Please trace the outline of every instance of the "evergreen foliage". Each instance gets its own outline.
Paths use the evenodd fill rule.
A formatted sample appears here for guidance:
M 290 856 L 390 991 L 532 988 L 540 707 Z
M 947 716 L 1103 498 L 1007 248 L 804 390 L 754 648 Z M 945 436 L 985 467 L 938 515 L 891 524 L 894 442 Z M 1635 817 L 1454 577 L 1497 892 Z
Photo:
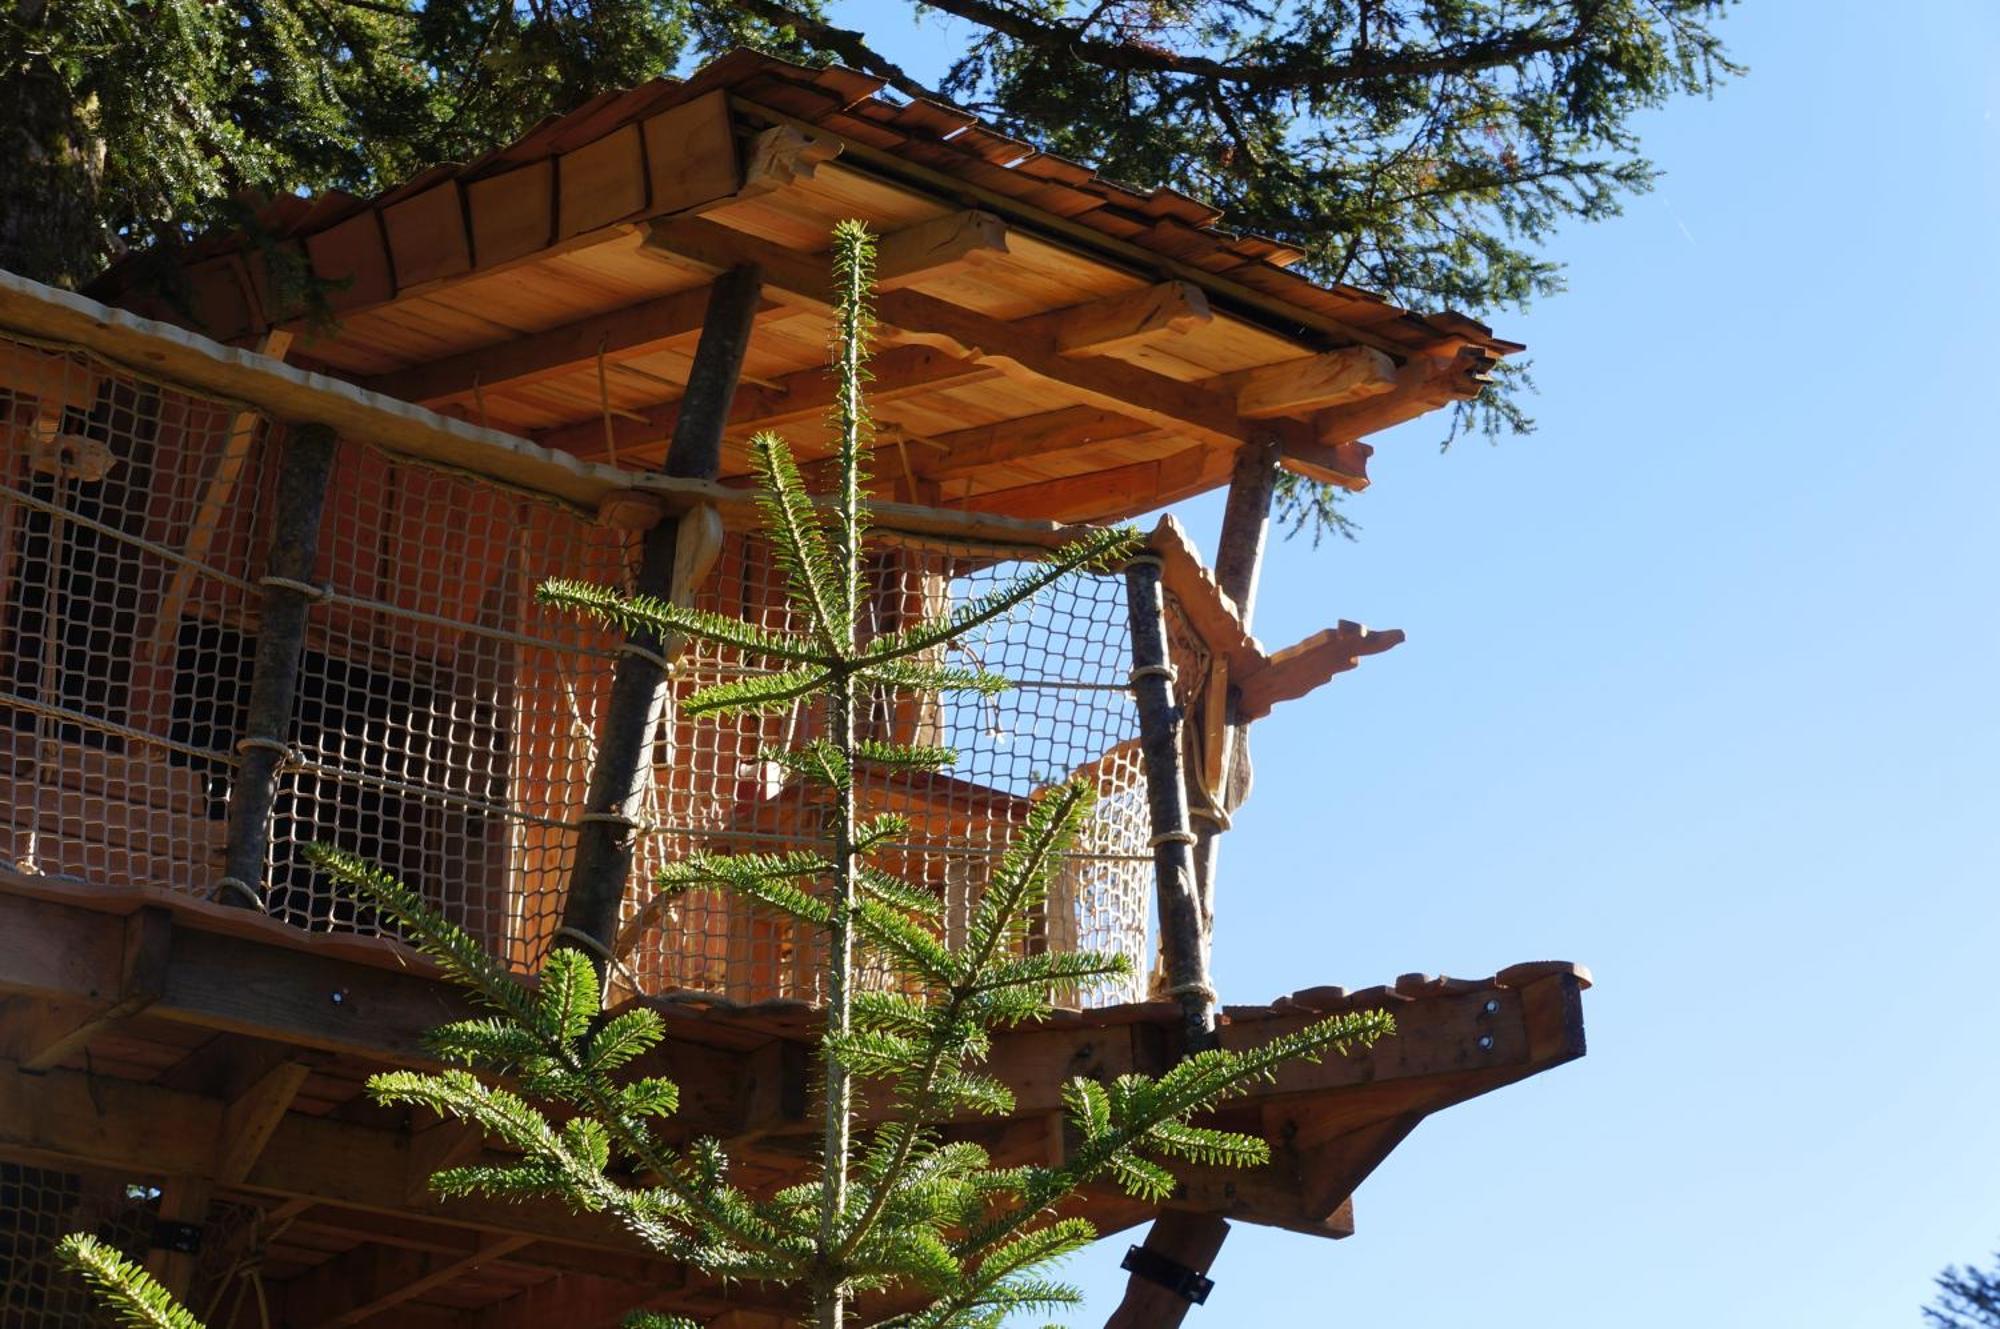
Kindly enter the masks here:
M 1996 1257 L 1996 1265 L 1991 1269 L 1948 1267 L 1935 1279 L 1938 1291 L 1934 1304 L 1924 1310 L 1925 1323 L 1935 1329 L 2000 1329 L 2000 1257 Z
M 1090 1223 L 1060 1210 L 1083 1183 L 1107 1179 L 1146 1201 L 1171 1194 L 1173 1160 L 1246 1167 L 1269 1161 L 1263 1139 L 1191 1125 L 1191 1118 L 1289 1062 L 1365 1047 L 1394 1028 L 1385 1012 L 1339 1014 L 1253 1050 L 1197 1052 L 1161 1075 L 1071 1080 L 1062 1091 L 1071 1148 L 1061 1163 L 997 1168 L 982 1147 L 953 1137 L 948 1125 L 968 1114 L 1003 1117 L 1014 1107 L 1008 1087 L 982 1068 L 996 1030 L 1048 1016 L 1055 1001 L 1126 973 L 1123 956 L 1029 951 L 1028 925 L 1092 805 L 1093 789 L 1078 781 L 1047 788 L 997 862 L 962 927 L 948 936 L 934 891 L 889 872 L 880 850 L 909 831 L 899 818 L 864 819 L 856 804 L 856 776 L 865 765 L 936 771 L 954 763 L 950 750 L 858 739 L 856 710 L 876 690 L 996 689 L 1005 679 L 940 669 L 927 660 L 960 633 L 1020 604 L 1076 568 L 1113 565 L 1135 545 L 1129 530 L 1108 530 L 1079 540 L 1005 590 L 885 637 L 863 638 L 864 461 L 870 442 L 863 398 L 871 241 L 859 225 L 839 228 L 839 486 L 826 509 L 810 501 L 785 443 L 766 435 L 756 445 L 767 536 L 778 552 L 801 631 L 774 635 L 668 603 L 560 581 L 544 584 L 540 597 L 611 622 L 706 640 L 760 657 L 769 669 L 697 695 L 705 712 L 726 717 L 809 696 L 822 716 L 818 737 L 770 756 L 828 795 L 821 842 L 806 853 L 694 854 L 662 869 L 655 890 L 722 889 L 824 934 L 826 1008 L 817 1066 L 825 1133 L 817 1172 L 772 1196 L 741 1189 L 717 1140 L 670 1144 L 656 1124 L 676 1111 L 676 1086 L 633 1065 L 664 1036 L 659 1015 L 642 1004 L 605 1012 L 599 974 L 586 953 L 561 944 L 529 985 L 395 878 L 340 850 L 316 847 L 313 863 L 376 907 L 486 1008 L 486 1015 L 435 1030 L 429 1044 L 449 1070 L 387 1072 L 370 1081 L 375 1098 L 472 1123 L 519 1160 L 448 1168 L 432 1180 L 439 1193 L 555 1203 L 612 1216 L 654 1250 L 718 1276 L 791 1286 L 827 1329 L 847 1324 L 857 1294 L 886 1292 L 911 1309 L 872 1322 L 881 1329 L 979 1329 L 1019 1311 L 1054 1311 L 1077 1303 L 1077 1291 L 1048 1276 L 1048 1265 L 1096 1238 Z M 856 1128 L 855 1081 L 871 1081 L 893 1106 L 877 1125 Z M 890 982 L 861 987 L 862 972 L 888 973 Z
M 203 1329 L 199 1322 L 141 1267 L 95 1237 L 85 1234 L 74 1234 L 64 1238 L 57 1246 L 58 1259 L 79 1273 L 108 1305 L 120 1323 L 132 1329 Z
M 1706 94 L 1737 71 L 1715 30 L 1729 0 L 879 0 L 882 28 L 948 15 L 958 59 L 913 72 L 888 59 L 873 36 L 828 22 L 824 0 L 160 0 L 26 0 L 0 8 L 0 267 L 64 285 L 81 284 L 122 248 L 171 250 L 197 229 L 248 222 L 244 198 L 300 190 L 380 191 L 440 161 L 469 159 L 511 141 L 544 116 L 743 44 L 813 63 L 837 60 L 886 79 L 899 95 L 955 100 L 1032 144 L 1094 164 L 1114 179 L 1173 187 L 1219 206 L 1225 223 L 1294 245 L 1313 278 L 1366 287 L 1421 311 L 1454 309 L 1486 318 L 1560 289 L 1561 271 L 1542 248 L 1564 222 L 1605 218 L 1655 176 L 1640 152 L 1633 119 L 1680 94 Z M 1450 429 L 1525 430 L 1523 370 L 1508 367 L 1502 383 L 1456 415 Z M 1335 492 L 1287 477 L 1283 497 L 1290 519 L 1317 532 L 1342 526 Z M 171 294 L 176 270 L 164 260 L 155 271 Z

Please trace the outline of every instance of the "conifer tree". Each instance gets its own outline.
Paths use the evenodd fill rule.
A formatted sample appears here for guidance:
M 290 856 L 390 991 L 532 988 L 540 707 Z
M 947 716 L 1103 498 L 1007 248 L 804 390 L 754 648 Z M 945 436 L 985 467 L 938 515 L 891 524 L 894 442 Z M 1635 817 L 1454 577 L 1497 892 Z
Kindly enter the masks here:
M 1924 1309 L 1924 1320 L 1929 1329 L 2000 1329 L 2000 1256 L 1992 1268 L 1948 1266 L 1936 1279 L 1937 1293 L 1932 1305 Z
M 633 1067 L 664 1036 L 660 1017 L 642 1003 L 607 1012 L 600 973 L 587 952 L 559 943 L 535 983 L 526 983 L 397 880 L 342 851 L 316 848 L 316 866 L 376 906 L 487 1009 L 487 1015 L 434 1030 L 429 1044 L 450 1069 L 380 1073 L 369 1084 L 380 1103 L 420 1107 L 473 1124 L 519 1159 L 450 1168 L 432 1178 L 438 1193 L 557 1203 L 612 1216 L 653 1250 L 718 1277 L 791 1287 L 822 1329 L 857 1325 L 857 1298 L 878 1293 L 873 1329 L 991 1329 L 1016 1312 L 1060 1311 L 1080 1298 L 1048 1268 L 1098 1235 L 1090 1223 L 1061 1209 L 1083 1184 L 1109 1180 L 1140 1199 L 1164 1201 L 1176 1187 L 1171 1161 L 1252 1167 L 1269 1160 L 1261 1138 L 1193 1125 L 1191 1118 L 1290 1060 L 1344 1053 L 1393 1031 L 1385 1012 L 1336 1015 L 1253 1050 L 1195 1051 L 1163 1074 L 1070 1079 L 1062 1093 L 1072 1147 L 1060 1163 L 1002 1167 L 948 1128 L 967 1113 L 1006 1116 L 1014 1102 L 1007 1085 L 981 1069 L 996 1030 L 1048 1016 L 1055 1002 L 1126 974 L 1123 956 L 1027 949 L 1028 926 L 1090 809 L 1094 790 L 1077 780 L 1044 789 L 959 927 L 947 930 L 936 893 L 883 866 L 911 826 L 901 817 L 861 815 L 855 783 L 868 768 L 931 773 L 955 764 L 950 749 L 859 738 L 856 709 L 867 695 L 1000 691 L 1004 677 L 937 663 L 941 648 L 1082 569 L 1108 567 L 1134 551 L 1130 530 L 1104 530 L 1064 548 L 1008 586 L 893 632 L 867 636 L 865 460 L 872 444 L 864 398 L 872 240 L 858 223 L 836 229 L 838 491 L 816 504 L 785 442 L 768 433 L 752 440 L 763 522 L 801 628 L 790 632 L 594 585 L 549 581 L 539 596 L 613 624 L 700 639 L 739 652 L 763 668 L 692 693 L 683 714 L 728 717 L 810 702 L 820 708 L 819 736 L 764 755 L 827 795 L 824 827 L 813 849 L 781 853 L 690 853 L 657 873 L 656 891 L 721 890 L 824 934 L 824 1028 L 816 1055 L 825 1126 L 818 1167 L 800 1183 L 764 1196 L 738 1186 L 719 1141 L 670 1144 L 655 1123 L 676 1111 L 677 1086 Z M 137 1326 L 197 1329 L 162 1290 L 87 1238 L 70 1238 L 63 1251 Z M 857 1125 L 856 1082 L 870 1082 L 893 1106 L 876 1125 Z M 693 1329 L 684 1320 L 642 1314 L 634 1329 Z

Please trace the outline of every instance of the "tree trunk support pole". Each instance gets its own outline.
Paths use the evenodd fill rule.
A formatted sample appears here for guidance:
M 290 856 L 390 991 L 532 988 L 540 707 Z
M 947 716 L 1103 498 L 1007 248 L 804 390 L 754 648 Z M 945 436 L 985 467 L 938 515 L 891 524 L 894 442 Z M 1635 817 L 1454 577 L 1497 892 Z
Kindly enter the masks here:
M 1246 632 L 1250 629 L 1270 525 L 1272 502 L 1280 468 L 1280 447 L 1275 438 L 1246 444 L 1238 453 L 1226 502 L 1214 571 L 1219 589 L 1235 603 Z M 1221 835 L 1230 816 L 1248 795 L 1251 778 L 1248 724 L 1237 720 L 1237 690 L 1233 685 L 1228 689 L 1229 711 L 1221 766 L 1225 776 L 1222 789 L 1204 791 L 1203 805 L 1193 811 L 1198 841 L 1194 852 L 1205 942 L 1212 937 Z
M 1165 620 L 1161 559 L 1144 553 L 1130 560 L 1125 570 L 1132 662 L 1131 684 L 1139 714 L 1141 752 L 1146 776 L 1157 900 L 1167 992 L 1182 1007 L 1185 1047 L 1191 1052 L 1216 1046 L 1215 995 L 1209 981 L 1207 944 L 1202 927 L 1193 856 L 1196 837 L 1190 827 L 1182 744 L 1182 712 L 1175 702 Z
M 337 435 L 330 426 L 309 423 L 290 427 L 285 438 L 273 515 L 273 534 L 261 584 L 263 591 L 255 656 L 243 736 L 237 741 L 239 763 L 230 793 L 225 871 L 214 892 L 217 899 L 232 906 L 265 909 L 265 873 L 278 770 L 287 755 L 309 609 L 326 594 L 312 585 L 325 500 L 337 451 Z
M 559 934 L 576 939 L 604 969 L 619 927 L 622 904 L 636 849 L 640 801 L 667 679 L 662 663 L 668 644 L 652 631 L 630 632 L 625 650 L 616 663 L 609 700 L 600 719 L 597 749 Z M 752 264 L 723 273 L 714 283 L 664 467 L 665 476 L 712 480 L 719 474 L 722 439 L 761 295 L 761 272 Z M 645 532 L 633 592 L 664 598 L 672 592 L 680 519 L 668 515 Z
M 1236 721 L 1236 688 L 1230 687 L 1221 790 L 1205 790 L 1201 808 L 1188 815 L 1177 710 L 1173 710 L 1172 734 L 1155 764 L 1158 747 L 1147 717 L 1156 711 L 1138 682 L 1142 737 L 1156 837 L 1161 833 L 1161 789 L 1179 793 L 1183 826 L 1195 826 L 1191 870 L 1170 867 L 1160 856 L 1169 846 L 1155 842 L 1156 882 L 1170 987 L 1180 992 L 1188 1029 L 1187 1052 L 1216 1046 L 1212 989 L 1203 993 L 1204 1008 L 1195 1013 L 1176 971 L 1176 957 L 1192 954 L 1199 967 L 1200 985 L 1206 991 L 1220 835 L 1249 788 L 1248 725 Z M 1276 439 L 1248 443 L 1238 453 L 1226 503 L 1215 566 L 1217 586 L 1235 602 L 1246 631 L 1250 627 L 1279 469 L 1280 450 Z M 1166 1210 L 1155 1219 L 1141 1250 L 1193 1275 L 1206 1274 L 1228 1233 L 1230 1225 L 1218 1216 Z M 1135 1270 L 1124 1299 L 1106 1323 L 1106 1329 L 1162 1329 L 1182 1323 L 1191 1300 Z M 1145 648 L 1165 659 L 1164 614 L 1155 567 L 1151 597 L 1159 641 Z M 1141 654 L 1140 594 L 1131 594 L 1135 667 Z M 1191 889 L 1193 922 L 1178 919 L 1179 901 L 1168 900 Z M 1168 761 L 1177 769 L 1165 775 Z
M 1207 1296 L 1205 1277 L 1229 1232 L 1229 1224 L 1216 1215 L 1164 1209 L 1154 1221 L 1143 1244 L 1127 1255 L 1124 1267 L 1134 1270 L 1123 1299 L 1106 1322 L 1105 1329 L 1170 1329 L 1183 1323 L 1189 1307 Z M 1162 1281 L 1157 1274 L 1170 1271 L 1180 1276 L 1178 1280 Z M 1142 1253 L 1154 1258 L 1142 1262 Z

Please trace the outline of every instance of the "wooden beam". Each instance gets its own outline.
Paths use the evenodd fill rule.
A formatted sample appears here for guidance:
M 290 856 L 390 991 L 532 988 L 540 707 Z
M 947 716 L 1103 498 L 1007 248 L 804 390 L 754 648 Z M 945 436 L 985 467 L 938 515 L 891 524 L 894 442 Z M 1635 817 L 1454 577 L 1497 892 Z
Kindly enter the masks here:
M 1202 489 L 1209 451 L 1199 446 L 1182 448 L 1168 456 L 971 496 L 964 501 L 988 513 L 1050 516 L 1056 520 L 1091 518 L 1108 521 L 1152 510 Z
M 186 1173 L 169 1177 L 162 1183 L 157 1215 L 161 1222 L 191 1225 L 199 1229 L 205 1225 L 213 1192 L 213 1184 L 210 1178 L 199 1173 Z M 153 1246 L 148 1251 L 143 1262 L 147 1272 L 178 1300 L 188 1296 L 197 1266 L 198 1252 Z
M 300 1329 L 329 1329 L 356 1324 L 424 1295 L 532 1243 L 532 1236 L 488 1234 L 478 1239 L 475 1249 L 462 1255 L 442 1255 L 366 1243 L 330 1259 L 285 1285 L 286 1321 Z
M 1423 1113 L 1402 1111 L 1324 1140 L 1303 1143 L 1280 1136 L 1272 1145 L 1272 1163 L 1253 1169 L 1187 1167 L 1175 1169 L 1179 1187 L 1171 1203 L 1205 1215 L 1224 1216 L 1310 1235 L 1340 1238 L 1352 1233 L 1351 1198 L 1357 1188 L 1422 1119 Z
M 480 1127 L 452 1119 L 444 1119 L 414 1133 L 409 1143 L 404 1192 L 409 1204 L 421 1203 L 433 1194 L 432 1179 L 438 1172 L 471 1163 L 479 1157 L 484 1147 L 484 1134 Z
M 24 1074 L 14 1062 L 0 1062 L 0 1154 L 57 1166 L 130 1170 L 136 1174 L 201 1179 L 212 1173 L 224 1104 L 206 1097 L 115 1078 L 58 1070 L 39 1076 Z M 291 1112 L 283 1119 L 238 1189 L 288 1199 L 306 1199 L 358 1210 L 412 1216 L 457 1227 L 658 1257 L 612 1222 L 596 1215 L 575 1215 L 558 1206 L 527 1206 L 476 1198 L 407 1203 L 402 1165 L 408 1148 L 408 1132 Z M 494 1152 L 484 1160 L 504 1163 L 508 1156 Z
M 362 380 L 362 386 L 385 395 L 430 406 L 472 397 L 476 392 L 503 392 L 588 367 L 598 355 L 634 357 L 672 348 L 700 333 L 709 292 L 705 286 L 673 293 L 540 332 L 520 335 L 496 344 Z M 794 311 L 763 301 L 756 312 L 760 318 Z
M 1229 1223 L 1212 1215 L 1167 1210 L 1155 1220 L 1141 1248 L 1155 1257 L 1172 1262 L 1198 1275 L 1208 1272 L 1229 1231 Z M 1192 1303 L 1180 1293 L 1135 1271 L 1129 1278 L 1123 1300 L 1106 1321 L 1106 1329 L 1172 1329 L 1182 1323 Z
M 1164 282 L 1127 294 L 1104 298 L 1022 321 L 1026 327 L 1050 336 L 1059 354 L 1072 357 L 1111 355 L 1169 340 L 1214 321 L 1206 296 L 1199 288 L 1185 281 Z
M 732 402 L 725 428 L 726 437 L 738 439 L 762 429 L 778 429 L 796 421 L 821 419 L 832 404 L 838 383 L 828 369 L 816 368 L 785 375 L 766 385 L 742 384 Z M 913 346 L 890 350 L 875 357 L 871 365 L 870 403 L 877 408 L 908 395 L 994 378 L 998 372 L 931 348 Z M 638 420 L 614 420 L 612 439 L 622 457 L 649 458 L 676 429 L 682 406 L 678 400 L 640 411 Z M 601 418 L 544 430 L 536 437 L 543 445 L 591 460 L 606 455 L 605 436 Z
M 1313 420 L 1317 443 L 1334 448 L 1420 416 L 1452 402 L 1476 398 L 1487 384 L 1497 357 L 1482 348 L 1454 341 L 1410 360 L 1399 371 L 1393 391 L 1318 412 Z
M 633 1311 L 643 1309 L 664 1309 L 674 1306 L 681 1285 L 669 1286 L 566 1272 L 477 1311 L 467 1320 L 471 1329 L 548 1329 L 552 1326 L 591 1326 L 616 1324 Z M 738 1285 L 737 1296 L 744 1296 L 745 1285 Z
M 281 1122 L 310 1071 L 303 1062 L 287 1061 L 275 1065 L 224 1107 L 218 1138 L 214 1179 L 227 1187 L 237 1185 L 246 1177 Z
M 113 1023 L 139 1013 L 156 1001 L 165 989 L 172 930 L 171 913 L 158 907 L 137 910 L 123 921 L 121 938 L 105 937 L 99 945 L 100 953 L 116 949 L 117 968 L 95 973 L 68 996 L 51 1001 L 17 1000 L 0 1020 L 0 1052 L 31 1072 L 45 1071 L 82 1052 L 93 1037 Z M 8 939 L 29 948 L 48 941 L 27 935 Z
M 232 501 L 238 483 L 251 454 L 264 417 L 259 411 L 241 410 L 232 415 L 220 454 L 215 457 L 202 487 L 181 551 L 189 561 L 175 564 L 153 620 L 158 625 L 149 647 L 154 661 L 166 659 L 176 645 L 180 619 Z M 290 331 L 271 329 L 259 339 L 255 352 L 282 362 L 295 339 Z
M 1288 430 L 1281 434 L 1281 466 L 1308 479 L 1353 491 L 1364 490 L 1368 486 L 1367 463 L 1374 450 L 1367 444 L 1356 441 L 1328 444 L 1301 437 Z
M 1307 639 L 1269 655 L 1261 665 L 1237 675 L 1239 717 L 1247 721 L 1267 715 L 1276 704 L 1307 695 L 1339 673 L 1354 668 L 1360 658 L 1389 650 L 1406 639 L 1400 630 L 1372 631 L 1362 625 L 1343 620 L 1338 626 L 1322 630 Z
M 931 445 L 912 458 L 917 472 L 925 478 L 944 480 L 971 475 L 992 466 L 1045 457 L 1159 433 L 1153 426 L 1110 411 L 1084 406 L 1075 406 L 934 436 L 925 441 Z
M 1261 419 L 1284 415 L 1295 415 L 1384 394 L 1393 389 L 1398 381 L 1396 363 L 1382 352 L 1359 345 L 1249 370 L 1225 378 L 1234 387 L 1238 412 L 1245 417 Z
M 999 218 L 987 212 L 969 211 L 953 213 L 886 234 L 878 242 L 876 260 L 876 292 L 881 293 L 928 281 L 976 272 L 982 265 L 1007 255 L 1007 228 Z

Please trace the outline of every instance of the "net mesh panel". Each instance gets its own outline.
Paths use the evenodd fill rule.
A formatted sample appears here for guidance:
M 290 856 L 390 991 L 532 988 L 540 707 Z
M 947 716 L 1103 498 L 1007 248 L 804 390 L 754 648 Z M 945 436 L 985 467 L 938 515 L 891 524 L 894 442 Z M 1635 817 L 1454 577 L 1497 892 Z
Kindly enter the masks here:
M 105 1172 L 60 1170 L 0 1161 L 0 1329 L 111 1329 L 117 1322 L 81 1279 L 55 1258 L 55 1243 L 70 1233 L 91 1234 L 132 1259 L 143 1259 L 157 1213 L 158 1190 L 143 1180 Z
M 1086 575 L 1075 578 L 952 642 L 933 663 L 997 671 L 1019 684 L 998 697 L 877 695 L 865 699 L 859 729 L 865 739 L 949 746 L 959 757 L 949 770 L 934 774 L 865 773 L 856 785 L 861 815 L 898 814 L 910 825 L 878 865 L 944 900 L 947 931 L 961 930 L 998 857 L 1026 819 L 1033 794 L 1056 782 L 1083 776 L 1097 787 L 1099 802 L 1032 930 L 1030 946 L 1111 951 L 1144 970 L 1151 875 L 1147 823 L 1136 743 L 1138 717 L 1126 685 L 1130 651 L 1122 578 Z M 717 892 L 657 899 L 645 883 L 658 865 L 694 850 L 781 852 L 815 847 L 825 814 L 822 794 L 764 758 L 771 749 L 801 743 L 824 732 L 824 715 L 813 705 L 746 720 L 685 719 L 679 705 L 700 688 L 743 675 L 746 662 L 732 651 L 695 643 L 680 658 L 659 730 L 657 757 L 643 812 L 644 850 L 618 948 L 642 990 L 693 989 L 749 1000 L 770 995 L 817 1000 L 820 962 L 812 932 Z M 869 614 L 863 636 L 892 631 L 975 600 L 1032 569 L 1008 551 L 932 543 L 879 533 L 867 566 Z M 696 604 L 777 630 L 800 630 L 769 548 L 759 539 L 730 536 Z M 1137 980 L 1094 994 L 1097 1001 L 1130 999 L 1139 991 Z
M 234 735 L 196 703 L 192 680 L 231 667 L 214 634 L 218 625 L 242 623 L 256 593 L 237 570 L 248 565 L 267 485 L 259 421 L 222 404 L 146 382 L 78 354 L 18 341 L 0 341 L 0 765 L 0 859 L 20 872 L 82 878 L 110 885 L 207 885 L 219 866 Z
M 280 765 L 271 830 L 270 913 L 303 929 L 376 932 L 380 922 L 302 865 L 304 845 L 328 840 L 383 864 L 517 966 L 537 965 L 557 926 L 620 638 L 533 601 L 533 587 L 550 575 L 624 585 L 636 561 L 636 538 L 546 497 L 343 442 L 326 503 L 288 755 Z M 0 338 L 0 799 L 4 862 L 19 871 L 208 895 L 221 873 L 228 797 L 250 687 L 279 446 L 254 412 L 141 378 L 79 352 Z M 1097 807 L 1027 944 L 1125 954 L 1136 976 L 1099 1002 L 1142 995 L 1152 873 L 1121 577 L 1082 576 L 951 644 L 938 663 L 984 666 L 1022 684 L 997 698 L 867 698 L 864 735 L 954 747 L 958 764 L 938 776 L 869 776 L 861 791 L 865 810 L 907 816 L 911 829 L 884 866 L 939 893 L 958 929 L 1038 788 L 1078 775 L 1097 786 Z M 755 719 L 689 722 L 679 707 L 692 690 L 742 671 L 730 653 L 693 645 L 680 657 L 659 719 L 620 957 L 640 991 L 699 990 L 738 999 L 818 998 L 814 944 L 778 918 L 708 893 L 655 901 L 650 872 L 688 850 L 786 849 L 811 843 L 824 809 L 764 756 L 771 747 L 811 737 L 822 721 L 805 708 Z M 870 632 L 889 631 L 992 590 L 1027 567 L 1019 552 L 879 534 L 868 563 Z M 777 627 L 790 626 L 781 578 L 761 540 L 730 533 L 696 603 Z
M 598 707 L 610 681 L 615 643 L 574 615 L 537 605 L 533 588 L 550 575 L 618 584 L 623 579 L 627 536 L 539 497 L 343 443 L 322 524 L 316 577 L 331 588 L 310 614 L 289 758 L 284 762 L 274 810 L 269 893 L 271 912 L 305 928 L 373 931 L 377 921 L 303 864 L 303 847 L 328 840 L 392 871 L 474 935 L 523 964 L 533 963 L 564 897 L 593 754 Z

